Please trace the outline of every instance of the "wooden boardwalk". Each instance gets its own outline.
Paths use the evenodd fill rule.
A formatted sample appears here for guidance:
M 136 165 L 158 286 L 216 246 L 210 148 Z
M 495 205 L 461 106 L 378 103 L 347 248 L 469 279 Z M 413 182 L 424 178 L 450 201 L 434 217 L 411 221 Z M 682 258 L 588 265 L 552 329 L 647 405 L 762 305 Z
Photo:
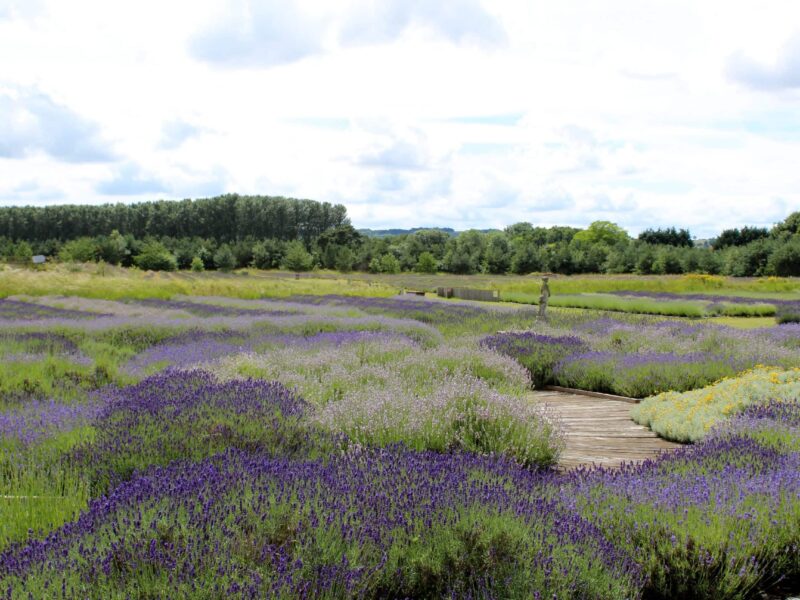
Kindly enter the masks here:
M 559 462 L 559 467 L 565 470 L 581 465 L 600 465 L 608 467 L 618 466 L 624 462 L 638 462 L 658 456 L 661 452 L 677 448 L 678 444 L 661 439 L 648 429 L 632 421 L 629 414 L 633 405 L 628 402 L 604 399 L 555 391 L 537 391 L 530 392 L 529 397 L 533 402 L 546 402 L 561 419 L 566 433 L 566 447 Z

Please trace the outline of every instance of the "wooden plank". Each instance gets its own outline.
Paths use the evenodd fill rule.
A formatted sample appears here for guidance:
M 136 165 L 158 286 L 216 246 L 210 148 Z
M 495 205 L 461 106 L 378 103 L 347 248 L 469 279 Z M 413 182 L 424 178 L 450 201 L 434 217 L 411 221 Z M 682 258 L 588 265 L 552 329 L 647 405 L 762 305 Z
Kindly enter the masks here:
M 624 463 L 630 464 L 654 458 L 681 445 L 661 439 L 652 431 L 634 422 L 630 417 L 631 399 L 600 394 L 579 394 L 572 390 L 545 389 L 529 392 L 530 400 L 544 405 L 560 422 L 564 429 L 566 446 L 558 465 L 559 469 L 566 470 L 580 466 L 601 465 L 607 467 L 615 467 Z

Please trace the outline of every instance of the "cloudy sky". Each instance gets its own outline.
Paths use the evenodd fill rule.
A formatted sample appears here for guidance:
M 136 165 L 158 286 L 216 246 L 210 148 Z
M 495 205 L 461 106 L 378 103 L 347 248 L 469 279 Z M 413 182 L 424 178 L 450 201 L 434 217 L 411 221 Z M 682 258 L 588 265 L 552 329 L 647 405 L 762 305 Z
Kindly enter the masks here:
M 717 0 L 246 0 L 136 0 L 0 0 L 0 205 L 121 202 L 207 196 L 231 192 L 301 197 L 345 204 L 356 227 L 450 226 L 457 229 L 499 227 L 519 221 L 583 226 L 596 219 L 614 220 L 634 234 L 648 227 L 677 225 L 702 238 L 743 224 L 770 225 L 800 207 L 800 2 Z

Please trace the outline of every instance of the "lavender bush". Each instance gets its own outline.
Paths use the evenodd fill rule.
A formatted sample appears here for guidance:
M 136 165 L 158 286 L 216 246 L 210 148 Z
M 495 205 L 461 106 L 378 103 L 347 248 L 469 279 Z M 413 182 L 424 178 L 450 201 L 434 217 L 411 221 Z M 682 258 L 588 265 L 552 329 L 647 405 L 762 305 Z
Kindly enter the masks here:
M 531 375 L 533 386 L 538 388 L 553 382 L 553 366 L 566 357 L 589 350 L 585 341 L 575 336 L 550 336 L 536 333 L 531 331 L 498 334 L 486 337 L 480 342 L 482 346 L 511 357 L 515 359 L 528 369 Z
M 102 395 L 103 407 L 95 423 L 96 439 L 94 443 L 80 450 L 78 454 L 92 474 L 95 489 L 106 490 L 109 484 L 129 478 L 134 472 L 152 465 L 165 465 L 175 459 L 200 459 L 230 447 L 245 449 L 288 457 L 313 453 L 326 444 L 322 436 L 315 434 L 302 418 L 307 410 L 306 403 L 281 384 L 274 382 L 240 380 L 221 383 L 208 373 L 199 371 L 183 371 L 170 369 L 123 389 L 108 388 Z
M 10 549 L 0 556 L 0 575 L 9 596 L 61 594 L 68 597 L 124 598 L 128 595 L 254 598 L 514 597 L 537 598 L 637 598 L 642 581 L 638 564 L 607 542 L 599 528 L 542 495 L 548 479 L 520 469 L 512 462 L 460 454 L 413 453 L 400 449 L 354 452 L 323 462 L 297 462 L 232 452 L 197 463 L 180 462 L 138 476 L 97 501 L 76 521 L 41 541 Z

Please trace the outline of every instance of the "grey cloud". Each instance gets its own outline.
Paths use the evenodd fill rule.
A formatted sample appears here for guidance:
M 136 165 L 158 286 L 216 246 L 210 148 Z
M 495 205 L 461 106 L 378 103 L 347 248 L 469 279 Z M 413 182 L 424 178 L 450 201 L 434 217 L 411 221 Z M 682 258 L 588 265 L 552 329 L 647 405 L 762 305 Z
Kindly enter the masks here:
M 0 0 L 0 20 L 11 20 L 21 18 L 29 18 L 37 16 L 43 10 L 43 2 L 40 0 Z
M 623 213 L 638 210 L 638 204 L 633 197 L 629 195 L 623 198 L 615 199 L 605 194 L 598 194 L 593 198 L 589 208 L 590 211 L 599 212 Z
M 729 58 L 726 68 L 727 75 L 730 79 L 748 87 L 761 90 L 778 90 L 800 88 L 800 34 L 796 34 L 785 44 L 776 62 L 772 65 L 764 65 L 753 60 L 741 53 L 737 53 Z
M 341 32 L 341 42 L 350 45 L 388 42 L 396 39 L 408 28 L 415 25 L 427 28 L 453 43 L 475 42 L 492 45 L 501 44 L 506 41 L 505 31 L 499 21 L 485 10 L 478 0 L 450 0 L 446 2 L 438 2 L 427 0 L 371 0 L 364 3 L 351 13 L 346 20 Z
M 322 22 L 308 15 L 302 14 L 293 2 L 282 2 L 277 0 L 245 1 L 237 3 L 237 14 L 222 20 L 196 35 L 190 42 L 190 53 L 197 59 L 224 66 L 258 66 L 269 67 L 294 62 L 321 52 L 321 41 L 324 28 Z
M 554 211 L 565 210 L 573 207 L 575 203 L 573 196 L 565 190 L 561 189 L 546 189 L 533 197 L 528 208 L 535 211 Z
M 134 163 L 128 162 L 117 168 L 114 176 L 110 179 L 99 183 L 96 187 L 96 191 L 105 195 L 136 195 L 150 193 L 157 193 L 167 191 L 167 187 L 163 182 L 156 178 L 143 172 L 140 166 Z
M 406 178 L 395 172 L 385 172 L 376 176 L 375 183 L 376 188 L 382 192 L 389 192 L 402 191 L 408 187 L 408 182 Z
M 404 141 L 395 141 L 387 146 L 370 150 L 361 155 L 356 161 L 360 166 L 376 167 L 403 170 L 418 170 L 427 168 L 427 158 L 419 145 Z
M 27 204 L 46 203 L 57 200 L 62 200 L 65 196 L 63 191 L 50 187 L 46 187 L 33 180 L 29 180 L 21 183 L 4 192 L 0 192 L 0 203 L 5 202 L 11 202 Z
M 158 147 L 166 149 L 173 149 L 182 145 L 185 141 L 202 133 L 203 129 L 185 121 L 181 120 L 176 120 L 165 123 L 162 127 L 162 137 Z
M 476 43 L 486 45 L 498 45 L 506 42 L 506 33 L 500 22 L 483 8 L 479 0 L 449 0 L 445 2 L 432 2 L 428 0 L 363 0 L 336 20 L 320 18 L 300 11 L 294 3 L 275 0 L 238 0 L 235 15 L 227 17 L 200 32 L 190 40 L 189 51 L 197 59 L 221 66 L 238 67 L 256 66 L 269 67 L 291 63 L 323 52 L 323 40 L 338 29 L 338 40 L 344 47 L 393 42 L 412 26 L 422 27 L 453 43 Z
M 57 159 L 72 163 L 91 162 L 108 162 L 115 158 L 110 146 L 101 136 L 99 126 L 62 105 L 56 103 L 48 96 L 40 92 L 24 89 L 17 89 L 12 92 L 0 95 L 0 158 L 22 158 L 32 153 L 43 152 Z

